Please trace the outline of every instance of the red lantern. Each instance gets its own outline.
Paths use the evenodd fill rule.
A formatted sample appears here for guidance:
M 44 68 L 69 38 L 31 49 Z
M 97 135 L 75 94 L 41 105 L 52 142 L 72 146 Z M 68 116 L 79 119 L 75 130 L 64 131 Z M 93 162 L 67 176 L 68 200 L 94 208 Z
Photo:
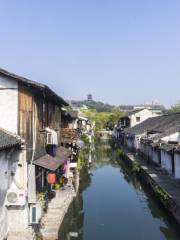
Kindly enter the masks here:
M 55 184 L 56 182 L 56 174 L 54 173 L 48 173 L 47 180 L 49 184 Z

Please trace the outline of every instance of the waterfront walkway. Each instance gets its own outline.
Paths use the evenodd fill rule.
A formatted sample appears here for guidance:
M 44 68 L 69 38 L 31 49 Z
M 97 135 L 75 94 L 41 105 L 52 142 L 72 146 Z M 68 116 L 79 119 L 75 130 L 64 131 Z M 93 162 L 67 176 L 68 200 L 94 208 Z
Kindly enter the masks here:
M 90 168 L 83 168 L 80 183 L 80 191 L 74 203 L 63 221 L 62 227 L 60 230 L 60 240 L 69 240 L 72 235 L 72 239 L 83 240 L 107 240 L 111 239 L 116 240 L 122 239 L 123 240 L 144 240 L 171 240 L 169 239 L 180 240 L 180 234 L 176 228 L 176 225 L 172 218 L 160 205 L 150 192 L 151 186 L 145 187 L 139 176 L 135 174 L 129 169 L 133 164 L 130 165 L 131 161 L 125 158 L 125 156 L 120 157 L 117 151 L 107 147 L 107 143 L 97 142 L 96 147 L 95 154 Z M 149 179 L 149 177 L 144 173 L 143 169 L 137 168 L 137 171 Z M 142 163 L 143 167 L 147 168 Z M 133 158 L 131 155 L 129 158 Z M 150 175 L 153 177 L 156 175 Z
M 144 160 L 132 154 L 133 153 L 126 152 L 128 157 L 133 161 L 138 161 L 141 166 L 154 180 L 155 181 L 174 199 L 179 206 L 180 206 L 180 182 L 171 176 L 164 170 L 163 169 L 152 164 L 146 160 Z
M 49 203 L 47 212 L 42 219 L 41 222 L 42 227 L 41 232 L 43 239 L 44 240 L 54 240 L 58 239 L 58 235 L 60 226 L 64 218 L 64 217 L 68 210 L 71 203 L 72 203 L 73 199 L 76 195 L 76 193 L 73 187 L 71 185 L 64 190 L 62 190 L 56 191 L 56 197 Z
M 131 161 L 132 165 L 136 162 L 139 163 L 140 171 L 139 175 L 146 175 L 147 183 L 153 183 L 152 190 L 154 191 L 158 186 L 167 194 L 168 198 L 167 200 L 168 204 L 164 204 L 164 203 L 165 202 L 161 201 L 163 204 L 169 211 L 174 217 L 179 224 L 180 224 L 180 184 L 178 180 L 176 180 L 166 172 L 166 171 L 152 163 L 152 162 L 145 160 L 141 157 L 137 156 L 134 154 L 124 149 L 125 156 L 126 156 L 129 161 Z

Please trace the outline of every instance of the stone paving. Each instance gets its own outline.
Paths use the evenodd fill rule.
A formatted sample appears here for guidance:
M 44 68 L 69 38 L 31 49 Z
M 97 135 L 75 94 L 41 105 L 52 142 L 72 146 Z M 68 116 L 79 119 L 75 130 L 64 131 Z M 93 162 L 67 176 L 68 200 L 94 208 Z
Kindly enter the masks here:
M 133 154 L 126 151 L 125 150 L 127 157 L 133 161 L 135 161 L 139 162 L 141 167 L 158 183 L 173 199 L 180 208 L 180 182 L 167 173 L 166 171 L 161 168 L 156 166 L 152 163 L 149 162 L 151 161 L 144 160 L 141 158 Z
M 58 239 L 58 235 L 59 229 L 64 217 L 68 210 L 71 203 L 72 203 L 73 199 L 76 195 L 76 192 L 75 192 L 73 187 L 71 185 L 64 190 L 62 190 L 56 191 L 56 197 L 50 201 L 47 212 L 43 217 L 41 220 L 41 226 L 42 224 L 41 232 L 43 239 L 44 240 L 56 240 Z
M 166 171 L 161 168 L 156 166 L 153 162 L 145 160 L 143 158 L 136 155 L 126 150 L 124 150 L 124 151 L 126 155 L 131 161 L 135 161 L 139 163 L 141 168 L 159 185 L 160 185 L 162 189 L 164 189 L 173 200 L 175 202 L 179 209 L 180 209 L 180 182 L 173 177 L 173 176 L 168 174 Z
M 35 233 L 31 230 L 33 229 L 28 228 L 26 232 L 13 233 L 13 232 L 9 234 L 7 240 L 35 240 L 36 238 Z

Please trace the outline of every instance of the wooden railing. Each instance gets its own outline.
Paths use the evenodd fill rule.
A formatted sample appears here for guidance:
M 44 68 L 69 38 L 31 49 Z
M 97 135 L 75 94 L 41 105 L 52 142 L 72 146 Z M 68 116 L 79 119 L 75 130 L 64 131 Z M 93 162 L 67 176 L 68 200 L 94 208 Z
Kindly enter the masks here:
M 72 142 L 77 140 L 79 136 L 76 130 L 67 128 L 61 128 L 61 142 L 64 143 L 72 143 Z

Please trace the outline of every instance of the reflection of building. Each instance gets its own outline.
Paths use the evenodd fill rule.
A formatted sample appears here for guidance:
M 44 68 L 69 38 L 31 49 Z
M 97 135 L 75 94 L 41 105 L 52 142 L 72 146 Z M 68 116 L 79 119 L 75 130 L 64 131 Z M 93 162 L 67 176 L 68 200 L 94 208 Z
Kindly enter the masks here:
M 61 225 L 61 227 L 59 231 L 59 239 L 66 240 L 74 239 L 83 240 L 83 232 L 82 230 L 84 221 L 83 202 L 83 198 L 81 194 L 79 194 L 73 201 L 67 212 L 65 217 Z
M 77 239 L 81 240 L 85 239 L 83 237 L 83 230 L 82 232 L 84 221 L 84 213 L 83 198 L 81 193 L 90 185 L 91 181 L 91 177 L 89 173 L 88 172 L 89 168 L 85 165 L 84 165 L 81 171 L 81 179 L 82 179 L 80 183 L 80 192 L 76 197 L 70 207 L 64 219 L 59 232 L 59 239 L 68 240 L 70 239 L 71 234 L 78 237 Z M 72 239 L 74 239 L 73 236 Z

